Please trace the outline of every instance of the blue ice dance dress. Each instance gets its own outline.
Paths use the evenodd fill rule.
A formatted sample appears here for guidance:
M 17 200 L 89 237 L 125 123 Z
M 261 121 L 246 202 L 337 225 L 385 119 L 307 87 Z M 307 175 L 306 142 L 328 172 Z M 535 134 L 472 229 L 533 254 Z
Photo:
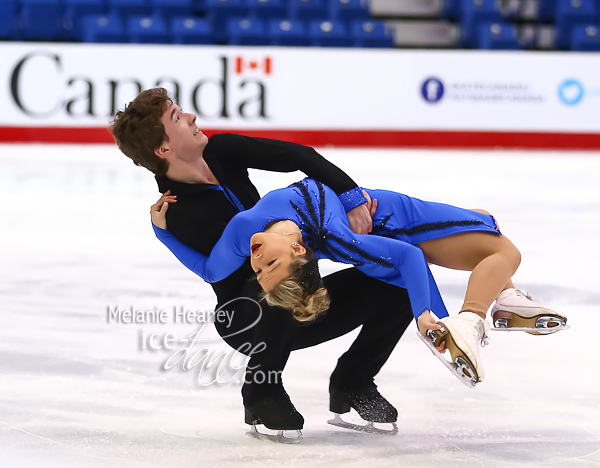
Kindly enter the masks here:
M 275 190 L 266 195 L 252 208 L 234 216 L 208 257 L 179 242 L 169 231 L 153 226 L 156 235 L 184 265 L 208 282 L 220 281 L 238 269 L 250 255 L 250 238 L 254 233 L 263 231 L 270 222 L 277 220 L 291 220 L 299 226 L 305 244 L 313 249 L 316 259 L 326 259 L 352 265 L 367 275 L 388 283 L 407 289 L 415 318 L 428 309 L 440 318 L 448 315 L 447 311 L 422 251 L 418 246 L 419 242 L 467 231 L 485 231 L 500 234 L 493 217 L 468 210 L 442 204 L 423 201 L 390 191 L 365 189 L 372 199 L 378 199 L 378 208 L 373 220 L 373 234 L 359 235 L 351 231 L 343 203 L 333 191 L 319 182 L 307 178 L 286 188 Z M 349 197 L 361 195 L 360 189 L 344 195 Z

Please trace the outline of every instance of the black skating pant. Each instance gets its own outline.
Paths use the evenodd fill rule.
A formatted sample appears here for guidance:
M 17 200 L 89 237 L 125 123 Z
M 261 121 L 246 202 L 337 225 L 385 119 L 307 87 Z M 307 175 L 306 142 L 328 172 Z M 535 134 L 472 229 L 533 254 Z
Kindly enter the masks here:
M 315 322 L 307 325 L 295 321 L 289 312 L 281 308 L 271 307 L 264 301 L 260 302 L 262 313 L 257 324 L 246 330 L 259 316 L 258 307 L 249 301 L 235 301 L 222 308 L 233 313 L 233 319 L 229 328 L 225 322 L 215 322 L 218 332 L 230 346 L 248 355 L 248 342 L 254 349 L 249 360 L 242 390 L 244 405 L 252 405 L 265 398 L 284 391 L 281 375 L 291 351 L 314 346 L 341 336 L 361 326 L 361 331 L 349 349 L 339 359 L 330 381 L 333 386 L 342 391 L 358 389 L 373 382 L 374 377 L 384 364 L 413 318 L 410 302 L 406 290 L 368 277 L 353 267 L 322 278 L 329 293 L 332 306 Z M 261 288 L 256 281 L 249 281 L 240 296 L 258 299 Z

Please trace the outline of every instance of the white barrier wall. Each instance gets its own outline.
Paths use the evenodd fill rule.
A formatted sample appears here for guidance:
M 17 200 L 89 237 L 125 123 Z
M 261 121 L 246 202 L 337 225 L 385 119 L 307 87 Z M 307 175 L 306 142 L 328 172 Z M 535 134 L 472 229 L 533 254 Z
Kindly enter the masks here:
M 600 148 L 600 58 L 599 54 L 460 51 L 427 51 L 344 49 L 130 45 L 98 45 L 31 43 L 5 43 L 0 46 L 0 74 L 5 85 L 0 88 L 0 140 L 11 141 L 10 135 L 34 135 L 23 130 L 38 129 L 38 137 L 45 127 L 61 134 L 83 135 L 83 128 L 94 142 L 102 130 L 102 139 L 108 138 L 105 130 L 112 114 L 134 98 L 140 90 L 158 86 L 165 87 L 184 110 L 196 113 L 199 127 L 212 131 L 248 131 L 269 136 L 285 133 L 298 136 L 307 131 L 324 138 L 354 132 L 376 135 L 391 144 L 415 133 L 477 135 L 482 132 L 512 134 L 542 133 L 549 135 L 565 134 L 595 142 Z

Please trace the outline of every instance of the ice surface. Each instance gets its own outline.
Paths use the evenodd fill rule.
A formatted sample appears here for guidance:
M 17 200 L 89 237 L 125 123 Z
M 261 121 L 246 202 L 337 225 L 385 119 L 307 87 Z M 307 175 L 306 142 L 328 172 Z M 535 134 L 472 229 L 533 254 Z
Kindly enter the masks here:
M 492 334 L 492 344 L 482 351 L 487 379 L 473 390 L 466 388 L 421 344 L 412 325 L 377 378 L 379 389 L 399 409 L 399 432 L 394 438 L 354 433 L 328 425 L 328 375 L 356 333 L 314 348 L 293 353 L 283 376 L 288 392 L 306 420 L 303 444 L 291 447 L 247 438 L 237 374 L 230 370 L 229 383 L 205 385 L 216 375 L 198 364 L 185 372 L 180 364 L 167 371 L 160 368 L 174 351 L 142 349 L 141 338 L 155 332 L 186 338 L 199 328 L 198 324 L 165 323 L 145 324 L 107 323 L 107 308 L 166 309 L 212 310 L 214 300 L 211 288 L 179 264 L 155 238 L 150 227 L 149 206 L 158 198 L 153 176 L 124 158 L 113 146 L 0 145 L 0 183 L 3 193 L 0 299 L 3 322 L 0 331 L 0 467 L 243 467 L 250 466 L 323 467 L 499 467 L 530 466 L 567 467 L 600 466 L 600 376 L 596 347 L 600 298 L 598 234 L 600 230 L 600 156 L 596 153 L 572 153 L 322 149 L 322 153 L 366 187 L 394 189 L 416 197 L 491 211 L 497 218 L 503 231 L 520 249 L 524 259 L 514 281 L 540 301 L 567 313 L 571 329 L 552 336 L 532 336 L 520 333 Z M 450 312 L 459 309 L 466 285 L 467 273 L 433 269 Z M 302 175 L 251 172 L 262 193 L 298 180 Z M 225 352 L 229 349 L 216 338 L 203 346 L 208 352 Z M 217 337 L 210 324 L 201 336 Z M 328 262 L 321 269 L 330 271 L 338 267 Z

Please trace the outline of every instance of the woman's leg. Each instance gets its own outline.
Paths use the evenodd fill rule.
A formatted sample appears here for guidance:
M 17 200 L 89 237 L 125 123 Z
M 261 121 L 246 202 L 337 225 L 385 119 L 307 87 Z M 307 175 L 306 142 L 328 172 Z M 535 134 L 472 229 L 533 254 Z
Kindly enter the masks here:
M 497 296 L 505 289 L 514 287 L 510 279 L 519 266 L 521 258 L 520 253 L 512 243 L 504 236 L 486 232 L 465 232 L 419 243 L 428 262 L 453 269 L 472 271 L 468 284 L 465 300 L 461 311 L 471 311 L 485 318 L 488 309 Z
M 521 257 L 515 246 L 505 237 L 499 234 L 489 232 L 471 231 L 452 235 L 419 243 L 428 262 L 453 269 L 471 271 L 464 302 L 460 312 L 473 312 L 468 314 L 442 319 L 447 334 L 438 336 L 450 351 L 454 364 L 466 361 L 465 367 L 460 367 L 459 375 L 473 385 L 483 380 L 485 373 L 478 351 L 480 342 L 484 343 L 489 327 L 485 320 L 489 306 L 504 289 L 513 287 L 511 278 L 519 266 Z

